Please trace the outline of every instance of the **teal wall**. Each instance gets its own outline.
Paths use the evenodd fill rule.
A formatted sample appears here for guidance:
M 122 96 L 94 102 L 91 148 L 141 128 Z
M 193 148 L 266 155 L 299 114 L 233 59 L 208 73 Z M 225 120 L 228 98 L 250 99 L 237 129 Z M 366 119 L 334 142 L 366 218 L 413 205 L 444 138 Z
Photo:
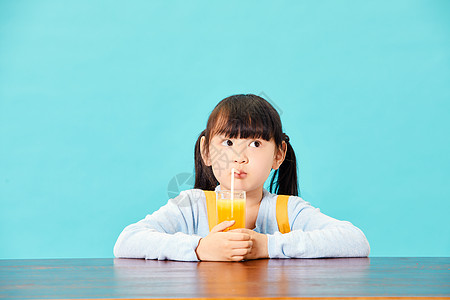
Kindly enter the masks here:
M 303 198 L 329 216 L 352 222 L 363 230 L 371 245 L 371 256 L 450 256 L 450 223 L 448 219 L 450 191 L 450 120 L 450 1 L 87 1 L 4 1 L 0 6 L 0 258 L 112 257 L 113 244 L 124 227 L 141 219 L 167 202 L 169 182 L 180 173 L 193 173 L 193 148 L 196 137 L 205 127 L 208 115 L 218 101 L 232 94 L 241 93 L 265 94 L 279 109 L 285 130 L 289 135 L 299 161 L 300 186 Z M 179 188 L 189 188 L 189 180 Z

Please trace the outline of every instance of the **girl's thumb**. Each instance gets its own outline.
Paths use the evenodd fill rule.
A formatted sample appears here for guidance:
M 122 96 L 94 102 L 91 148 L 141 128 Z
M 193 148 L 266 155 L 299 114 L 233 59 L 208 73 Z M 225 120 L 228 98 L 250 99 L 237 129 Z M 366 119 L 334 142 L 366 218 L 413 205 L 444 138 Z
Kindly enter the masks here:
M 220 232 L 233 225 L 234 225 L 235 221 L 236 220 L 233 220 L 229 221 L 225 221 L 217 225 L 212 228 L 211 232 Z

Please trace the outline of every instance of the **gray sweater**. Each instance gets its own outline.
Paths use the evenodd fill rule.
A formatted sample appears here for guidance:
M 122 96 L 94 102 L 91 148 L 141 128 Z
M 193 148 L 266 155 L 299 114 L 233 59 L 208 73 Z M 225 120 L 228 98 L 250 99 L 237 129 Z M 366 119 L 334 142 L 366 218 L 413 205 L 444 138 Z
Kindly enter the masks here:
M 277 195 L 271 193 L 264 189 L 254 231 L 268 235 L 268 253 L 270 258 L 313 258 L 336 257 L 365 257 L 369 255 L 370 249 L 369 243 L 361 230 L 347 221 L 341 221 L 330 217 L 322 213 L 298 196 L 290 196 L 288 203 L 288 215 L 291 232 L 284 234 L 279 233 L 276 217 L 276 203 Z M 206 199 L 203 191 L 198 189 L 191 189 L 182 192 L 157 211 L 138 222 L 127 226 L 119 236 L 114 247 L 114 256 L 122 258 L 139 258 L 165 260 L 198 261 L 195 251 L 201 238 L 207 236 L 209 232 L 206 203 Z M 220 190 L 220 184 L 215 190 Z

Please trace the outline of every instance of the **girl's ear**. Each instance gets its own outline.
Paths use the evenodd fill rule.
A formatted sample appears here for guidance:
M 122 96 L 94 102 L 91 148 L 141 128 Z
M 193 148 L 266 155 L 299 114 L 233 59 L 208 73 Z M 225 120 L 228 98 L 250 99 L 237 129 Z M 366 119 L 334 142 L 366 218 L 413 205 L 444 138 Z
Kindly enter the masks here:
M 206 155 L 204 150 L 205 136 L 202 136 L 200 142 L 200 151 L 203 161 L 206 166 L 210 166 L 212 165 L 208 156 Z
M 273 169 L 275 170 L 278 169 L 283 162 L 286 156 L 287 149 L 287 145 L 285 141 L 282 141 L 282 145 L 281 148 L 277 148 L 274 158 L 272 168 Z

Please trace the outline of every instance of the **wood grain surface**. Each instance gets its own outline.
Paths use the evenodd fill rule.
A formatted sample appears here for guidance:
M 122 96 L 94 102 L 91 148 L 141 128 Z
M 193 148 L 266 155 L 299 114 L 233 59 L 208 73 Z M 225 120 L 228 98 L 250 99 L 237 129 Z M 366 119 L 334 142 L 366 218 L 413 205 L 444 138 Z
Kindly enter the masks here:
M 248 299 L 334 298 L 347 299 L 396 299 L 404 297 L 446 299 L 450 299 L 450 258 L 376 258 L 297 259 L 272 259 L 249 261 L 237 263 L 217 262 L 192 262 L 160 261 L 136 259 L 60 259 L 38 260 L 0 260 L 0 298 L 9 299 L 146 299 L 193 298 Z

